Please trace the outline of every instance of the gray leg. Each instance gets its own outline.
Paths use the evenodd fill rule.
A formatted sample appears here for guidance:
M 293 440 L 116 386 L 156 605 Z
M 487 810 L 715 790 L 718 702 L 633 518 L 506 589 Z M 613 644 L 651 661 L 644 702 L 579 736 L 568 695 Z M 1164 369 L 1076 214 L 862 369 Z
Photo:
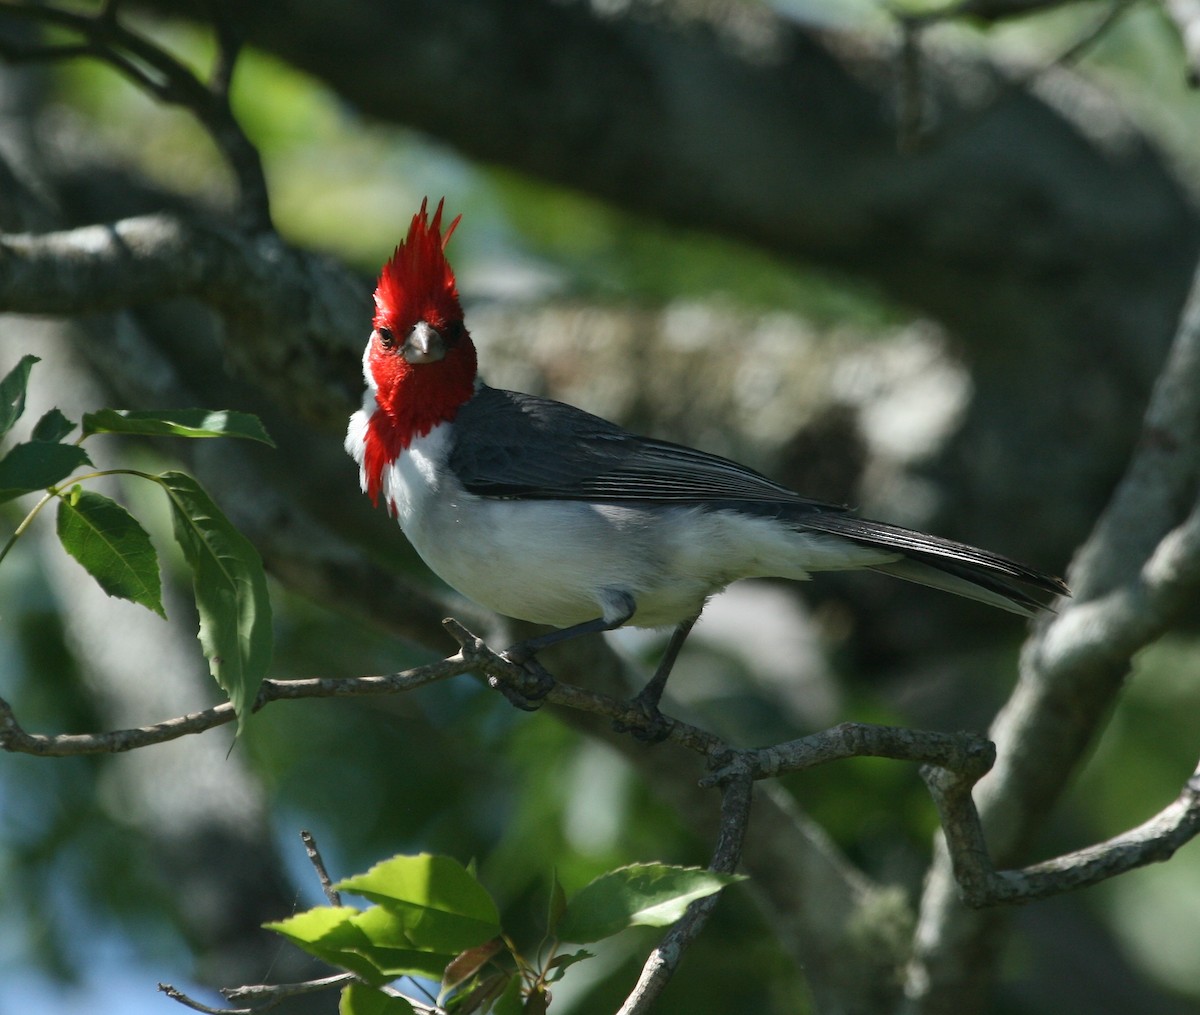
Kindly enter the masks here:
M 608 618 L 602 616 L 565 628 L 557 629 L 515 644 L 503 653 L 503 657 L 523 667 L 538 684 L 532 693 L 523 693 L 494 678 L 489 678 L 489 685 L 498 690 L 514 705 L 528 711 L 536 710 L 554 683 L 553 677 L 537 663 L 534 657 L 540 650 L 589 634 L 608 631 L 620 627 L 631 618 L 636 610 L 636 602 L 627 592 L 614 593 L 614 601 L 619 607 L 619 612 Z
M 646 728 L 633 731 L 636 738 L 647 743 L 659 743 L 668 736 L 670 731 L 670 722 L 663 717 L 659 709 L 660 700 L 679 653 L 698 618 L 698 614 L 679 624 L 674 630 L 652 678 L 630 703 L 645 714 L 649 724 Z M 628 732 L 628 726 L 618 722 L 613 725 L 618 732 Z

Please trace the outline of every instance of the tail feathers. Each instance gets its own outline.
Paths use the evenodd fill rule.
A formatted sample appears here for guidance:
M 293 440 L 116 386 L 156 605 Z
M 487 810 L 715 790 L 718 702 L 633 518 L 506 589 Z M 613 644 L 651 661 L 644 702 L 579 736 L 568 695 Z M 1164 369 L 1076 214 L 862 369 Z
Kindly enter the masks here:
M 972 573 L 970 568 L 941 561 L 930 563 L 910 558 L 903 558 L 893 563 L 877 565 L 870 569 L 895 577 L 942 590 L 1023 616 L 1030 617 L 1046 605 L 1013 582 L 1001 580 L 986 572 L 977 571 Z
M 996 554 L 969 545 L 889 524 L 838 512 L 810 515 L 802 520 L 805 529 L 837 535 L 863 545 L 894 550 L 903 555 L 899 560 L 870 566 L 873 570 L 945 591 L 1025 616 L 1031 616 L 1045 607 L 1051 597 L 1071 594 L 1061 579 Z

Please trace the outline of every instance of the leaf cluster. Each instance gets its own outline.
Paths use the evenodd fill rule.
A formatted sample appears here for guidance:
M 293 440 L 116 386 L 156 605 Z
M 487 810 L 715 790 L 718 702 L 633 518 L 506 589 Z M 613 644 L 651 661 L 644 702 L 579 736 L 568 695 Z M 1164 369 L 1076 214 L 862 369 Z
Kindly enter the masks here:
M 439 983 L 438 1008 L 456 1014 L 528 1015 L 545 1011 L 551 1001 L 550 987 L 573 965 L 592 956 L 586 949 L 563 950 L 562 943 L 590 944 L 634 926 L 666 926 L 678 920 L 693 901 L 712 895 L 740 877 L 708 870 L 655 863 L 625 866 L 600 875 L 568 900 L 561 883 L 554 877 L 544 936 L 530 959 L 503 929 L 498 906 L 473 871 L 447 855 L 397 855 L 334 885 L 333 892 L 352 892 L 373 903 L 365 910 L 338 904 L 315 908 L 266 926 L 328 963 L 357 977 L 342 990 L 341 1013 L 405 1013 L 413 1010 L 407 999 L 387 985 L 405 975 Z
M 237 437 L 274 445 L 257 418 L 242 412 L 199 409 L 129 412 L 108 409 L 84 414 L 78 425 L 54 407 L 36 421 L 29 441 L 16 443 L 0 458 L 0 503 L 31 493 L 44 493 L 0 549 L 0 563 L 43 508 L 57 499 L 57 532 L 64 549 L 78 561 L 107 594 L 137 603 L 165 618 L 159 559 L 148 533 L 126 508 L 108 496 L 84 488 L 84 483 L 104 476 L 129 475 L 157 485 L 168 498 L 175 536 L 191 569 L 199 623 L 199 640 L 213 676 L 229 696 L 243 727 L 272 656 L 272 614 L 261 557 L 246 538 L 237 531 L 195 478 L 175 470 L 152 474 L 129 469 L 97 470 L 83 443 L 99 434 L 151 437 L 172 436 L 190 438 Z M 0 438 L 4 437 L 24 413 L 29 377 L 38 357 L 27 354 L 0 382 Z M 63 443 L 77 428 L 81 433 L 72 443 Z

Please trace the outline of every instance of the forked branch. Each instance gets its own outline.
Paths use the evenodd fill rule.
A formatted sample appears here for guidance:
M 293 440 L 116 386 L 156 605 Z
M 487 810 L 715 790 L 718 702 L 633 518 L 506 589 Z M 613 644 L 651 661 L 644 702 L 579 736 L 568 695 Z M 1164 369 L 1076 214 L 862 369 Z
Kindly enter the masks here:
M 997 870 L 991 860 L 972 790 L 995 762 L 995 746 L 982 736 L 968 732 L 947 733 L 861 723 L 845 723 L 798 739 L 753 750 L 737 749 L 714 734 L 678 719 L 670 719 L 666 740 L 702 756 L 711 769 L 700 784 L 725 788 L 725 862 L 735 864 L 744 832 L 733 825 L 734 787 L 852 757 L 878 757 L 922 763 L 921 773 L 938 810 L 960 895 L 973 907 L 1030 901 L 1092 884 L 1147 864 L 1168 859 L 1180 846 L 1200 834 L 1200 767 L 1175 801 L 1151 820 L 1114 838 L 1059 857 L 1019 869 Z M 402 693 L 470 672 L 520 691 L 531 677 L 452 618 L 445 626 L 461 646 L 460 652 L 432 664 L 389 675 L 264 681 L 255 704 L 255 711 L 276 700 Z M 54 757 L 124 752 L 202 732 L 235 720 L 233 708 L 227 703 L 143 727 L 95 734 L 34 734 L 22 729 L 8 703 L 0 699 L 0 750 Z M 636 731 L 646 726 L 646 716 L 628 702 L 551 678 L 546 703 L 607 718 Z
M 186 109 L 208 133 L 232 171 L 235 181 L 238 223 L 250 233 L 273 232 L 267 184 L 259 154 L 235 118 L 230 103 L 230 90 L 240 42 L 229 25 L 217 19 L 215 68 L 206 84 L 188 66 L 148 39 L 126 27 L 120 20 L 117 0 L 109 0 L 94 14 L 48 4 L 32 4 L 0 0 L 0 16 L 67 32 L 76 41 L 21 44 L 0 36 L 0 57 L 11 62 L 46 62 L 85 57 L 101 60 L 159 101 Z

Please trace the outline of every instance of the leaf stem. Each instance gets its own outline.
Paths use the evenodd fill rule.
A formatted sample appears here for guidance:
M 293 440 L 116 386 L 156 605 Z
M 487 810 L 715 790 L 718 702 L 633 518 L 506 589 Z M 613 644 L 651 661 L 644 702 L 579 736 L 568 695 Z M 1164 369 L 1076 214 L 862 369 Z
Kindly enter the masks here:
M 0 562 L 1 564 L 14 545 L 19 536 L 23 534 L 41 510 L 54 496 L 58 495 L 58 490 L 54 488 L 49 490 L 45 494 L 18 525 L 4 545 L 0 550 Z
M 64 488 L 87 480 L 114 475 L 131 475 L 162 484 L 160 477 L 139 470 L 121 468 L 115 469 L 98 470 L 78 476 L 71 477 L 61 484 L 49 487 L 43 496 L 18 525 L 0 551 L 0 564 L 5 559 L 19 537 L 25 532 L 36 517 L 49 501 L 55 497 L 60 497 Z

